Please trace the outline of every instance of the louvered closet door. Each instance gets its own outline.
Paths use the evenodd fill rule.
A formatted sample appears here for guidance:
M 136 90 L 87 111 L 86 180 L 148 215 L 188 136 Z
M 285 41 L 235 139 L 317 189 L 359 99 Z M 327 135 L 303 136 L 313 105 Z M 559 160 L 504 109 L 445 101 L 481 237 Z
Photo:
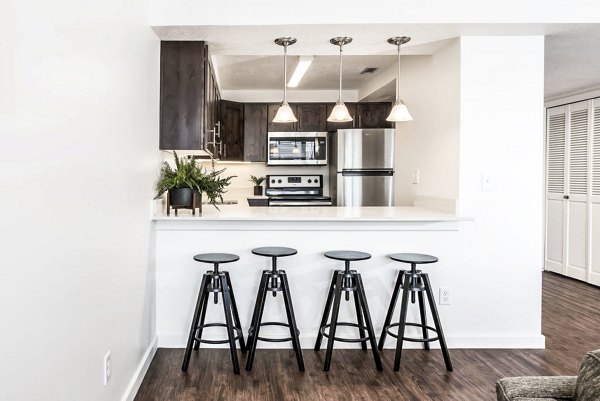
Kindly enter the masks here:
M 591 214 L 590 218 L 591 224 L 591 239 L 590 244 L 591 252 L 591 256 L 588 282 L 596 285 L 600 285 L 600 98 L 592 100 L 591 109 L 591 125 L 590 134 L 592 142 L 591 147 L 592 147 L 591 200 Z
M 588 109 L 589 101 L 570 104 L 568 108 L 567 133 L 568 164 L 567 207 L 567 254 L 566 275 L 581 280 L 587 281 L 588 217 L 588 190 L 589 184 L 588 165 L 589 154 L 588 139 L 589 113 Z
M 564 232 L 566 216 L 566 203 L 563 198 L 566 194 L 566 122 L 567 118 L 566 111 L 566 106 L 552 108 L 547 110 L 547 142 L 546 162 L 547 166 L 546 183 L 547 192 L 546 215 L 546 252 L 545 269 L 558 273 L 565 274 L 564 251 L 566 244 L 566 236 Z

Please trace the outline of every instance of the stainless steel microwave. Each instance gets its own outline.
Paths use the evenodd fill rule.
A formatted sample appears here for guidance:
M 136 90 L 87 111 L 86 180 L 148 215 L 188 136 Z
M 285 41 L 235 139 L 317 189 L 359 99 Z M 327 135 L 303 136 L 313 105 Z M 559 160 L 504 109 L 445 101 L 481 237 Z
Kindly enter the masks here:
M 268 132 L 267 155 L 267 165 L 327 165 L 327 156 L 328 152 L 327 145 L 327 132 Z

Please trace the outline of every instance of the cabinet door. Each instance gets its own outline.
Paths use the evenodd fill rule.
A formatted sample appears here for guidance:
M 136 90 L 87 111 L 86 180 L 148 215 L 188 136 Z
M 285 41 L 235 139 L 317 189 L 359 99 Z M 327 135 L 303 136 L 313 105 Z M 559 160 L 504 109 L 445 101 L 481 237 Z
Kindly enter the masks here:
M 588 218 L 588 123 L 589 116 L 588 111 L 588 101 L 569 105 L 567 122 L 568 174 L 567 227 L 567 254 L 566 275 L 581 280 L 587 280 Z
M 357 128 L 391 128 L 393 124 L 385 120 L 390 112 L 392 107 L 391 103 L 358 103 L 357 110 L 358 121 L 356 125 Z
M 298 131 L 297 123 L 273 123 L 273 119 L 275 116 L 281 104 L 277 103 L 278 104 L 268 104 L 268 132 L 294 132 Z M 295 104 L 290 104 L 291 109 L 296 117 L 298 116 L 297 105 Z
M 266 162 L 266 145 L 268 121 L 268 108 L 267 104 L 251 103 L 246 103 L 244 106 L 243 140 L 244 144 L 244 161 L 262 162 Z
M 566 194 L 565 178 L 567 169 L 566 168 L 566 106 L 547 109 L 547 140 L 546 163 L 547 167 L 546 178 L 546 249 L 545 268 L 554 272 L 564 274 L 564 250 L 566 242 L 566 237 L 564 233 L 566 215 L 565 210 L 566 202 L 563 198 Z
M 160 149 L 169 150 L 200 150 L 204 148 L 205 142 L 205 110 L 204 106 L 205 98 L 205 42 L 183 41 L 161 41 L 160 99 Z
M 600 98 L 596 98 L 591 101 L 591 141 L 592 139 L 591 150 L 592 156 L 591 161 L 592 165 L 591 180 L 591 234 L 590 249 L 591 257 L 589 273 L 589 283 L 600 286 Z
M 302 103 L 297 105 L 297 120 L 298 118 L 297 126 L 299 132 L 323 132 L 327 130 L 327 109 L 325 103 Z
M 353 121 L 340 123 L 326 121 L 326 127 L 327 131 L 332 132 L 336 131 L 339 129 L 349 129 L 357 127 L 357 103 L 345 103 L 346 107 L 348 108 L 349 114 L 353 117 Z M 332 111 L 335 104 L 330 103 L 326 105 L 326 118 L 328 118 Z
M 244 154 L 244 105 L 241 103 L 222 100 L 220 103 L 221 143 L 220 149 L 220 159 L 234 161 L 242 161 Z

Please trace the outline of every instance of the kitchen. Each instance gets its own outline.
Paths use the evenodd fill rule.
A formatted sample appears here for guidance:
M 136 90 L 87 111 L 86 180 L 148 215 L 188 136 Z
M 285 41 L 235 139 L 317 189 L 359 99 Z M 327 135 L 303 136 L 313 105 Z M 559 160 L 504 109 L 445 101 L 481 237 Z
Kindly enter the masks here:
M 189 30 L 184 27 L 155 27 L 162 46 L 162 68 L 161 127 L 164 161 L 171 162 L 173 153 L 193 155 L 207 170 L 225 168 L 223 176 L 235 176 L 223 196 L 224 204 L 203 205 L 201 213 L 183 208 L 167 216 L 167 199 L 155 201 L 157 307 L 156 312 L 157 348 L 186 349 L 190 321 L 203 269 L 192 257 L 205 251 L 239 255 L 240 261 L 227 266 L 235 292 L 244 333 L 259 287 L 258 276 L 269 264 L 252 250 L 267 246 L 282 246 L 297 249 L 295 256 L 277 261 L 288 273 L 294 304 L 300 349 L 313 348 L 321 326 L 320 317 L 331 272 L 340 265 L 322 256 L 333 248 L 367 252 L 373 257 L 360 264 L 375 331 L 381 332 L 399 265 L 387 256 L 400 251 L 435 255 L 440 261 L 429 269 L 435 299 L 445 293 L 444 305 L 436 301 L 450 351 L 454 348 L 544 348 L 535 300 L 519 296 L 521 307 L 516 332 L 511 325 L 499 325 L 495 318 L 516 319 L 485 294 L 488 288 L 473 283 L 502 277 L 510 269 L 527 271 L 521 285 L 536 286 L 536 270 L 521 261 L 498 270 L 490 266 L 481 270 L 476 260 L 491 252 L 476 228 L 502 217 L 469 206 L 469 199 L 494 195 L 507 190 L 496 167 L 480 167 L 476 175 L 458 167 L 480 160 L 479 134 L 489 139 L 492 128 L 482 121 L 478 101 L 471 105 L 469 93 L 483 99 L 482 88 L 496 88 L 499 82 L 486 82 L 481 75 L 469 82 L 462 70 L 479 61 L 480 45 L 460 37 L 440 40 L 396 39 L 382 28 L 367 33 L 355 27 L 352 41 L 318 33 L 296 27 L 297 42 L 288 46 L 277 46 L 288 39 L 273 35 L 278 29 L 264 29 L 250 49 L 228 38 L 236 32 L 211 28 Z M 198 81 L 205 95 L 192 109 L 207 112 L 196 125 L 181 121 L 189 105 L 173 89 L 183 87 L 178 69 L 190 71 L 184 63 L 172 62 L 176 57 L 168 47 L 182 48 L 190 44 L 198 46 L 207 57 L 197 57 L 210 84 Z M 511 42 L 502 37 L 498 43 L 505 51 L 494 53 L 486 67 L 499 71 L 515 58 Z M 520 103 L 530 108 L 542 87 L 526 70 L 520 79 L 501 82 L 512 87 L 527 82 L 530 93 Z M 275 302 L 265 306 L 263 321 L 286 321 L 286 311 Z M 292 67 L 312 59 L 297 89 L 288 88 Z M 251 176 L 266 178 L 263 196 L 255 196 Z M 280 327 L 264 327 L 260 335 L 280 338 L 287 329 Z M 223 321 L 223 311 L 213 306 L 205 312 L 207 321 Z M 292 348 L 292 343 L 259 342 L 257 356 L 262 348 Z M 525 43 L 527 62 L 536 63 L 534 40 Z M 354 327 L 338 327 L 338 336 L 356 336 Z M 340 313 L 352 319 L 352 302 L 342 304 Z M 486 131 L 471 131 L 470 119 L 479 120 Z M 214 330 L 206 335 L 213 339 L 227 337 L 225 330 Z M 381 345 L 382 349 L 395 348 L 395 339 L 388 337 Z M 419 336 L 418 327 L 406 327 L 407 336 Z M 344 105 L 341 121 L 336 121 L 335 107 Z M 415 308 L 409 308 L 407 320 L 419 319 Z M 349 343 L 335 342 L 335 348 L 356 348 Z M 394 103 L 401 108 L 399 117 L 391 112 Z M 444 366 L 438 350 L 434 364 Z M 404 348 L 417 348 L 421 346 L 405 342 Z M 202 356 L 192 352 L 192 364 Z M 165 90 L 170 76 L 177 78 Z M 477 59 L 469 59 L 469 46 Z M 208 343 L 202 348 L 224 347 Z M 272 121 L 282 114 L 284 122 Z M 375 72 L 360 74 L 373 67 Z M 492 264 L 502 263 L 497 256 Z

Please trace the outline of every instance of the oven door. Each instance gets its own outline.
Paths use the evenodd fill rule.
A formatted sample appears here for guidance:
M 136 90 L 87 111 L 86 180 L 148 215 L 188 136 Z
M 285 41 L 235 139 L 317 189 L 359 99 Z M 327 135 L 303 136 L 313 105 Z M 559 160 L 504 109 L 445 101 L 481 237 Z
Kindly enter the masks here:
M 268 132 L 267 165 L 327 165 L 327 132 L 304 132 L 300 133 L 280 132 Z

